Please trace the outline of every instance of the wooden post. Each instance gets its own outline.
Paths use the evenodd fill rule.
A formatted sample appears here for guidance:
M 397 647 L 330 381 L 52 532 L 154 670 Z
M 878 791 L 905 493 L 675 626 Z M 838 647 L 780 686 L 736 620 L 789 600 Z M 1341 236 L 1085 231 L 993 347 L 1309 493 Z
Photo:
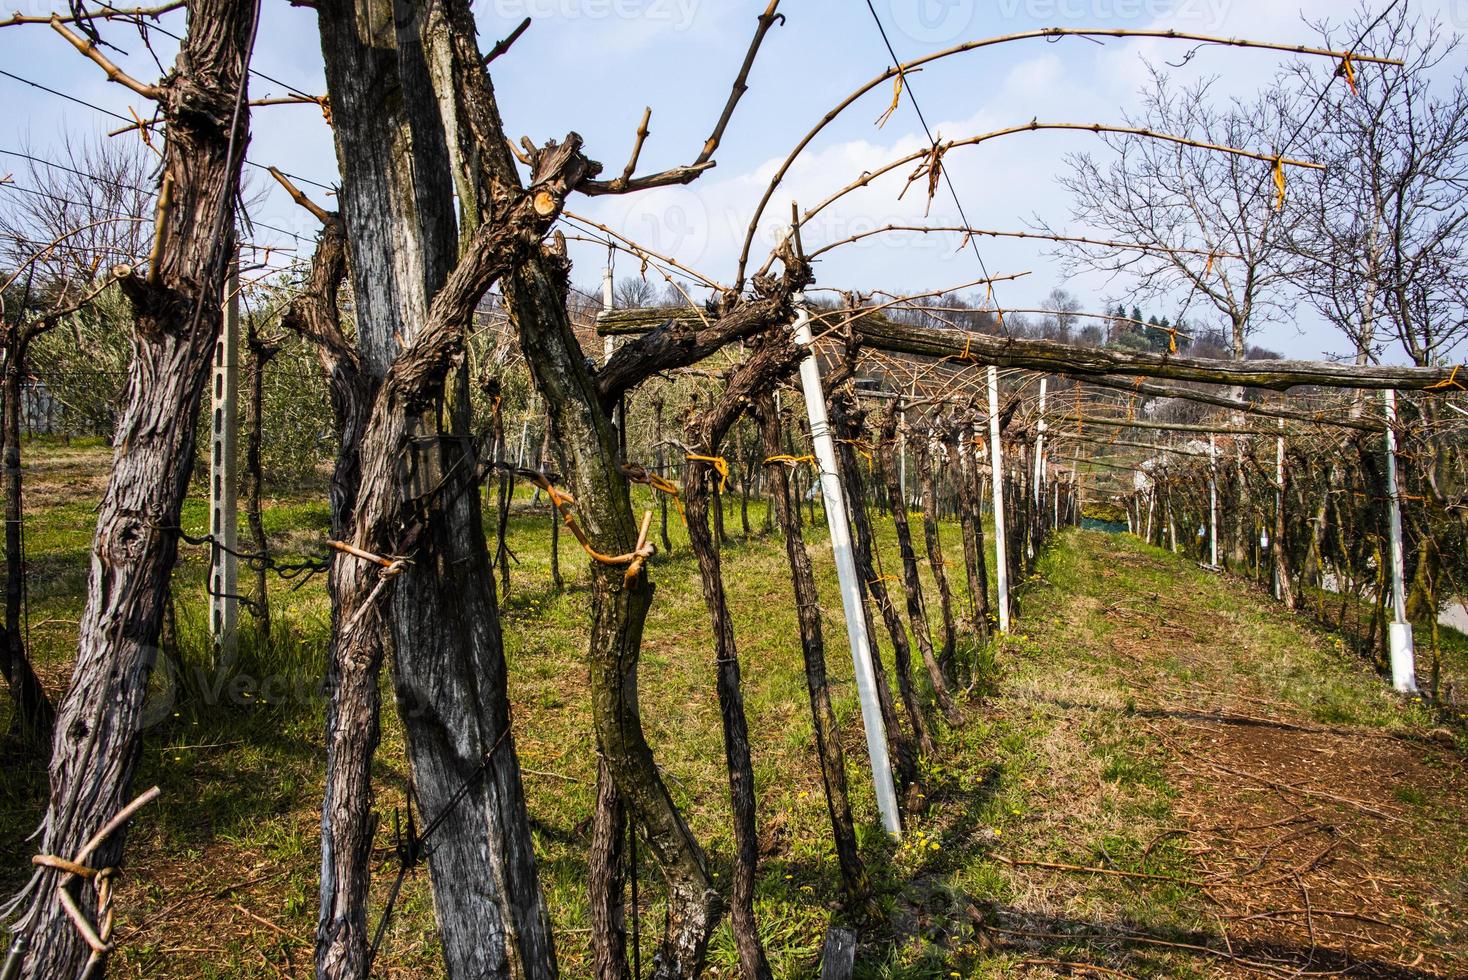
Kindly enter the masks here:
M 1039 415 L 1035 448 L 1035 464 L 1033 488 L 1034 501 L 1038 507 L 1041 500 L 1045 478 L 1044 461 L 1044 450 L 1046 426 L 1045 416 L 1048 378 L 1041 377 L 1039 384 L 1039 400 L 1038 405 Z
M 1284 438 L 1282 434 L 1276 438 L 1276 462 L 1275 517 L 1273 539 L 1276 555 L 1283 546 L 1282 536 L 1284 499 Z M 1283 598 L 1285 584 L 1280 576 L 1281 562 L 1276 558 L 1272 562 L 1273 595 L 1277 601 Z M 1279 419 L 1278 424 L 1281 434 L 1283 430 L 1283 420 Z

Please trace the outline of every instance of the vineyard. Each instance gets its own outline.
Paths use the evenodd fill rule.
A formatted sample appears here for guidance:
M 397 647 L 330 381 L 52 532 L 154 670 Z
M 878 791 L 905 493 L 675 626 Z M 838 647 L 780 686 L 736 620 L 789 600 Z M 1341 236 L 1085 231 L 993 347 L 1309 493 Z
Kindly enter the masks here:
M 789 56 L 822 29 L 813 10 L 756 5 L 738 14 L 637 3 L 612 13 L 535 3 L 178 0 L 154 8 L 42 7 L 0 20 L 24 98 L 68 105 L 58 140 L 13 135 L 0 174 L 5 570 L 0 912 L 9 934 L 0 977 L 638 977 L 1298 976 L 1447 977 L 1468 974 L 1468 779 L 1468 451 L 1468 290 L 1468 77 L 1451 18 L 1395 0 L 1247 37 L 1162 21 L 935 34 L 922 4 L 856 4 L 828 26 L 878 52 Z M 587 32 L 616 26 L 699 44 L 703 79 L 671 92 L 682 155 L 640 110 L 623 164 L 607 163 L 603 120 L 582 135 L 546 118 L 567 83 L 588 108 L 641 97 L 638 78 L 586 90 L 542 69 L 562 57 L 640 59 L 636 41 L 596 54 Z M 1046 49 L 1027 79 L 1091 56 L 1132 73 L 1131 102 L 1099 119 L 1086 92 L 944 121 L 1011 49 Z M 973 186 L 978 156 L 1010 174 L 1043 166 L 1051 189 L 1013 229 L 969 221 L 996 201 Z M 652 78 L 687 54 L 672 44 L 643 66 Z M 39 63 L 22 45 L 44 41 L 66 62 Z M 281 82 L 281 60 L 316 83 Z

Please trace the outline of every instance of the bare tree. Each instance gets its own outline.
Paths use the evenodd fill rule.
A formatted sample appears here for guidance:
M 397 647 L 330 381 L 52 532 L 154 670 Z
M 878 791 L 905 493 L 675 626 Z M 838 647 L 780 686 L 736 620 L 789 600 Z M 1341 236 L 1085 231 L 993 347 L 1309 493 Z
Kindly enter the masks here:
M 614 296 L 617 308 L 639 308 L 653 305 L 657 290 L 653 283 L 644 277 L 628 276 L 621 279 L 616 285 Z
M 82 139 L 66 135 L 55 152 L 56 160 L 47 160 L 35 146 L 23 145 L 25 183 L 0 198 L 0 267 L 19 269 L 32 262 L 37 285 L 90 282 L 114 264 L 134 265 L 145 255 L 152 240 L 157 159 L 137 142 L 104 138 Z
M 0 284 L 0 308 L 3 312 L 3 423 L 0 428 L 4 457 L 6 508 L 6 597 L 0 664 L 17 708 L 15 721 L 37 739 L 49 742 L 54 710 L 30 662 L 20 621 L 25 587 L 23 544 L 23 476 L 20 439 L 25 386 L 30 381 L 32 348 L 59 325 L 71 325 L 78 349 L 82 346 L 78 313 L 112 282 L 110 272 L 99 276 L 99 269 L 136 261 L 148 244 L 152 194 L 142 187 L 145 176 L 141 157 L 114 144 L 66 140 L 58 163 L 48 162 L 25 147 L 27 182 L 6 195 L 0 208 L 0 267 L 9 268 Z
M 1089 152 L 1067 156 L 1069 171 L 1059 181 L 1074 197 L 1073 218 L 1110 239 L 1137 244 L 1136 249 L 1068 243 L 1063 252 L 1070 268 L 1098 271 L 1134 282 L 1132 293 L 1142 298 L 1182 297 L 1180 319 L 1194 301 L 1212 309 L 1227 329 L 1233 359 L 1244 359 L 1248 338 L 1269 320 L 1288 312 L 1290 301 L 1287 289 L 1294 254 L 1286 248 L 1289 213 L 1278 208 L 1284 168 L 1277 165 L 1272 179 L 1270 166 L 1254 159 L 1186 143 L 1159 141 L 1141 134 L 1101 136 L 1118 153 L 1110 164 L 1099 163 Z M 1249 103 L 1234 101 L 1215 107 L 1208 81 L 1180 88 L 1164 73 L 1153 71 L 1150 87 L 1143 91 L 1141 117 L 1129 121 L 1141 129 L 1176 134 L 1203 144 L 1268 148 L 1283 154 L 1293 115 L 1293 99 L 1284 88 L 1274 88 Z
M 1294 198 L 1294 248 L 1302 260 L 1295 281 L 1319 313 L 1346 337 L 1357 363 L 1376 361 L 1393 341 L 1418 365 L 1440 363 L 1468 334 L 1468 306 L 1461 269 L 1468 238 L 1468 71 L 1450 67 L 1462 52 L 1460 39 L 1403 3 L 1379 16 L 1364 4 L 1341 25 L 1319 24 L 1323 37 L 1348 40 L 1351 50 L 1404 60 L 1403 67 L 1360 73 L 1348 62 L 1329 76 L 1296 64 L 1289 74 L 1304 94 L 1299 122 L 1309 154 L 1329 168 L 1306 178 L 1305 191 Z
M 1043 304 L 1048 311 L 1041 320 L 1040 335 L 1042 339 L 1070 342 L 1078 323 L 1077 315 L 1082 309 L 1081 303 L 1075 296 L 1063 287 L 1057 286 L 1050 291 Z

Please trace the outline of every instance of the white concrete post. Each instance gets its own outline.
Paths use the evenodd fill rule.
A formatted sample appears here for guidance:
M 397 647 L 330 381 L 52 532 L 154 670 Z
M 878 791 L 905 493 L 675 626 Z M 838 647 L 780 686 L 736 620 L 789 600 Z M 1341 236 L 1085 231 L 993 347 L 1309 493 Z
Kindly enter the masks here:
M 1270 536 L 1275 537 L 1274 548 L 1280 548 L 1283 544 L 1277 537 L 1276 533 L 1282 524 L 1280 517 L 1284 506 L 1283 492 L 1284 488 L 1284 455 L 1285 449 L 1284 438 L 1282 434 L 1276 439 L 1276 489 L 1275 495 L 1276 511 L 1276 522 Z M 1273 597 L 1277 600 L 1283 599 L 1283 585 L 1279 577 L 1280 564 L 1278 560 L 1272 560 Z M 1279 427 L 1282 433 L 1284 425 L 1284 419 L 1278 419 Z
M 1210 433 L 1209 440 L 1210 474 L 1210 526 L 1209 531 L 1210 565 L 1215 568 L 1219 566 L 1218 555 L 1217 524 L 1218 495 L 1217 490 L 1217 453 L 1215 436 Z
M 614 308 L 614 292 L 613 271 L 610 264 L 603 269 L 602 290 L 602 299 L 603 311 L 608 312 Z M 614 335 L 608 335 L 604 340 L 604 362 L 610 359 L 615 349 L 615 339 Z
M 993 364 L 987 368 L 987 382 L 989 410 L 989 452 L 992 478 L 991 483 L 992 509 L 994 517 L 994 534 L 996 557 L 996 571 L 998 622 L 1000 632 L 1009 632 L 1009 591 L 1003 483 L 1003 464 L 1000 431 L 997 370 Z
M 856 569 L 849 522 L 828 418 L 818 362 L 813 350 L 813 339 L 803 295 L 796 295 L 795 342 L 812 350 L 801 362 L 800 373 L 813 445 L 820 471 L 820 483 L 841 596 L 879 813 L 885 830 L 894 837 L 899 836 L 901 826 L 873 666 L 874 649 L 866 628 L 863 586 Z
M 1386 427 L 1386 458 L 1389 517 L 1390 557 L 1394 621 L 1388 627 L 1389 648 L 1393 685 L 1397 691 L 1408 693 L 1416 691 L 1413 634 L 1406 612 L 1405 578 L 1399 485 L 1397 475 L 1397 449 L 1395 433 L 1396 417 L 1396 392 L 1388 389 L 1383 391 Z
M 210 630 L 217 664 L 231 663 L 236 653 L 238 613 L 237 460 L 238 357 L 239 343 L 238 254 L 231 261 L 223 305 L 223 327 L 215 349 L 211 396 L 212 403 L 210 455 L 210 533 L 212 537 L 210 577 Z
M 1165 509 L 1168 535 L 1170 543 L 1171 550 L 1175 555 L 1178 551 L 1178 546 L 1175 523 L 1173 519 L 1171 508 L 1171 496 L 1170 491 L 1165 499 Z
M 1033 491 L 1034 500 L 1037 507 L 1042 499 L 1043 485 L 1045 480 L 1044 457 L 1044 450 L 1046 426 L 1045 416 L 1047 391 L 1047 379 L 1042 377 L 1039 383 L 1039 416 L 1035 448 L 1034 486 Z

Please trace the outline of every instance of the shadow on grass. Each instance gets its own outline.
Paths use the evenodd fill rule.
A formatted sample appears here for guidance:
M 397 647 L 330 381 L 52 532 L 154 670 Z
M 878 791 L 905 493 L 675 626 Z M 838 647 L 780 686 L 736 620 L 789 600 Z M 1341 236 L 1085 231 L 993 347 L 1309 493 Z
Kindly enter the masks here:
M 1135 957 L 1184 957 L 1200 970 L 1231 965 L 1248 971 L 1279 975 L 1308 971 L 1312 974 L 1344 974 L 1376 980 L 1428 980 L 1444 975 L 1437 970 L 1401 964 L 1377 957 L 1361 958 L 1331 946 L 1224 940 L 1212 933 L 1166 928 L 1141 928 L 1122 922 L 1039 915 L 993 906 L 984 909 L 979 932 L 989 940 L 991 951 L 1012 953 L 1029 959 L 1045 959 L 1113 969 L 1137 968 Z

